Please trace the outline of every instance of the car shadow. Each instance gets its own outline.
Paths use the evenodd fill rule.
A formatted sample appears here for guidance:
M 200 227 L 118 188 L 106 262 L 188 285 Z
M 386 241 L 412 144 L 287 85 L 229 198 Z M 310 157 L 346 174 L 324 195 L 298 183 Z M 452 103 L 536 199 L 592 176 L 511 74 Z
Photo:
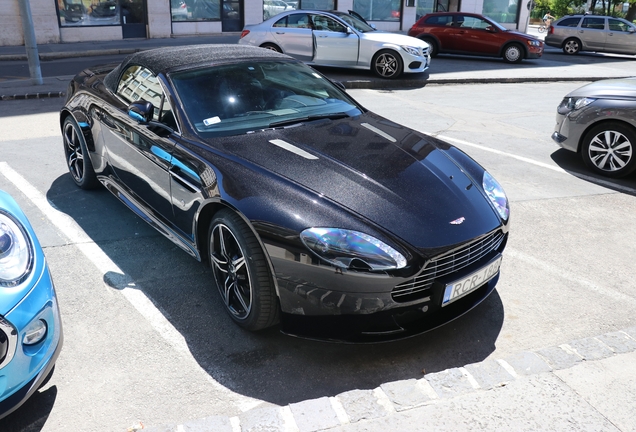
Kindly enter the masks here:
M 636 196 L 636 172 L 626 177 L 615 179 L 599 175 L 591 171 L 584 163 L 579 155 L 573 152 L 563 149 L 559 149 L 551 154 L 551 159 L 560 167 L 572 175 L 588 182 L 625 194 Z
M 67 173 L 53 181 L 46 198 L 59 210 L 69 215 L 124 273 L 135 281 L 135 288 L 143 291 L 184 338 L 194 358 L 211 377 L 234 392 L 280 405 L 326 396 L 331 396 L 353 389 L 371 389 L 387 382 L 421 377 L 425 374 L 484 360 L 493 352 L 504 321 L 504 306 L 496 291 L 481 304 L 467 314 L 440 328 L 409 339 L 381 344 L 359 345 L 319 342 L 282 335 L 277 327 L 254 333 L 245 331 L 233 323 L 225 310 L 215 286 L 210 268 L 196 261 L 149 226 L 104 189 L 89 192 L 78 190 Z M 116 275 L 104 274 L 104 281 L 116 288 Z
M 57 396 L 57 386 L 51 386 L 46 389 L 35 392 L 21 407 L 0 421 L 0 431 L 13 432 L 27 431 L 32 432 L 42 431 L 55 404 Z

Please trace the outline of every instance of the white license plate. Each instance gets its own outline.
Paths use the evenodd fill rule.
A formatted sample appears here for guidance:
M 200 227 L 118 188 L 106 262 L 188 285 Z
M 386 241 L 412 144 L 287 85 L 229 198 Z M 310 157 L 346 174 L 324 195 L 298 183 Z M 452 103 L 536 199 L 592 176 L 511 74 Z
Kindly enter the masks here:
M 445 306 L 466 295 L 478 288 L 497 275 L 502 261 L 502 256 L 499 256 L 498 258 L 479 270 L 461 279 L 446 285 L 442 302 L 442 306 Z

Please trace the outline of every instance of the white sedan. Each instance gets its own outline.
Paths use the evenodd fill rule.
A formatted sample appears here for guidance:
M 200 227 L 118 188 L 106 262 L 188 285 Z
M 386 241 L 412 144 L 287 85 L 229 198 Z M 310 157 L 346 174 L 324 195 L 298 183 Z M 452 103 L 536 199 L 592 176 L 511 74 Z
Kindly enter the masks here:
M 369 69 L 382 78 L 395 78 L 404 73 L 421 73 L 428 69 L 430 62 L 430 47 L 428 43 L 413 37 L 393 33 L 378 31 L 362 20 L 348 13 L 336 11 L 291 10 L 277 15 L 259 24 L 245 26 L 238 44 L 263 47 L 287 54 L 311 65 L 342 67 L 361 69 Z

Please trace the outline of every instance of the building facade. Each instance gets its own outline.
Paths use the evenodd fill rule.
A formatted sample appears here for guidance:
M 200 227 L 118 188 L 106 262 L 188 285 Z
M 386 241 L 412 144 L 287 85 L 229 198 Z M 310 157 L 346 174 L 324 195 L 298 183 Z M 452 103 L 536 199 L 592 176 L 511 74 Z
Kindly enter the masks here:
M 240 32 L 244 25 L 259 23 L 283 11 L 291 9 L 352 10 L 358 13 L 379 30 L 394 31 L 406 31 L 421 15 L 436 11 L 460 11 L 484 14 L 512 29 L 526 30 L 529 17 L 529 7 L 531 0 L 271 0 L 29 0 L 36 37 L 37 44 L 95 41 L 107 41 L 131 38 L 163 38 L 177 36 L 207 35 L 228 32 Z M 3 0 L 0 9 L 0 46 L 23 45 L 24 41 L 19 2 L 24 0 Z

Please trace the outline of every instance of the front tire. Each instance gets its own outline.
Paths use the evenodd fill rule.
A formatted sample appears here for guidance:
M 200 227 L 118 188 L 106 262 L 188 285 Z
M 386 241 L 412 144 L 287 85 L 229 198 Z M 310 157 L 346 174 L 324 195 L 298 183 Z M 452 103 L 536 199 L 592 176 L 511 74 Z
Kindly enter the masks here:
M 586 165 L 595 172 L 604 176 L 615 178 L 627 176 L 636 170 L 636 131 L 629 127 L 617 122 L 607 122 L 594 127 L 586 134 L 582 143 L 581 154 Z
M 211 221 L 208 234 L 210 261 L 216 284 L 218 288 L 226 310 L 232 319 L 240 326 L 251 331 L 256 331 L 272 326 L 278 321 L 279 309 L 271 275 L 262 249 L 258 241 L 250 229 L 237 214 L 227 209 L 218 212 Z
M 379 77 L 389 79 L 398 77 L 402 74 L 403 68 L 402 60 L 399 54 L 391 50 L 382 50 L 375 54 L 372 60 L 371 67 L 372 71 Z
M 521 45 L 515 43 L 507 46 L 504 50 L 503 54 L 503 58 L 506 62 L 511 63 L 518 63 L 522 61 L 524 57 L 524 51 Z
M 76 185 L 82 189 L 87 190 L 96 188 L 99 184 L 91 162 L 83 134 L 77 123 L 72 116 L 68 115 L 64 121 L 62 129 L 63 141 L 66 162 L 72 178 Z
M 573 55 L 578 53 L 580 51 L 581 47 L 581 43 L 578 39 L 574 38 L 570 38 L 565 41 L 562 48 L 564 53 L 569 55 Z

